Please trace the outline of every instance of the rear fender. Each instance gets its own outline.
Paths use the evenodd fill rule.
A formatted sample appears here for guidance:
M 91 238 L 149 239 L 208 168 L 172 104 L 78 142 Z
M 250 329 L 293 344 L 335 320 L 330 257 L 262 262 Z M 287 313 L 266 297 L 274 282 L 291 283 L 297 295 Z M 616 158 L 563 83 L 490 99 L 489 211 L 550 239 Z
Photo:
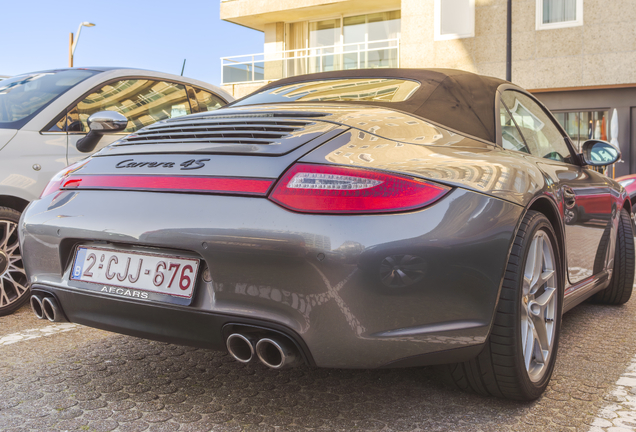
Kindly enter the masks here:
M 546 195 L 538 195 L 531 200 L 520 215 L 514 230 L 514 234 L 511 239 L 509 246 L 507 255 L 509 259 L 520 226 L 527 213 L 532 210 L 541 212 L 546 216 L 551 223 L 557 237 L 557 252 L 559 255 L 559 261 L 561 268 L 561 282 L 565 289 L 566 278 L 565 278 L 567 266 L 564 242 L 564 227 L 558 211 L 558 207 L 554 200 Z M 490 336 L 494 322 L 494 318 L 497 311 L 500 296 L 505 276 L 505 272 L 500 282 L 495 306 L 493 310 L 493 315 L 490 321 L 491 324 L 488 333 L 488 337 Z

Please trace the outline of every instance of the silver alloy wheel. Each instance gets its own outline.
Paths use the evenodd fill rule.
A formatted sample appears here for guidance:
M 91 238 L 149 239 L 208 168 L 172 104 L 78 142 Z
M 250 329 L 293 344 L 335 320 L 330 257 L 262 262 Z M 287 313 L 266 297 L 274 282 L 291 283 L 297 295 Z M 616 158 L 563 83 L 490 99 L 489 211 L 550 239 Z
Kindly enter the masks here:
M 27 283 L 27 279 L 20 252 L 17 230 L 17 223 L 6 220 L 0 220 L 0 253 L 2 256 L 0 260 L 5 263 L 0 270 L 0 308 L 4 308 L 14 303 L 23 297 L 28 292 Z
M 552 354 L 556 332 L 556 319 L 558 295 L 557 288 L 557 278 L 553 248 L 550 239 L 545 231 L 538 229 L 533 238 L 526 259 L 523 276 L 523 290 L 521 298 L 521 337 L 525 367 L 531 382 L 539 382 L 544 376 L 548 369 L 549 361 Z

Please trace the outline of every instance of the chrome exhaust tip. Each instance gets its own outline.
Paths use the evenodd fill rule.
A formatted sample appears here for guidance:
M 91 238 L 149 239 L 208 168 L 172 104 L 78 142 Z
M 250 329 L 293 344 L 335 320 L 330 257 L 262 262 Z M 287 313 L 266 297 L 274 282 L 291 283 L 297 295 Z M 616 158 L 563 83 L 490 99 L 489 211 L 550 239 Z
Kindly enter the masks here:
M 43 319 L 45 318 L 43 306 L 42 301 L 40 297 L 36 295 L 32 295 L 30 298 L 30 302 L 32 309 L 34 313 L 38 319 Z
M 235 333 L 227 337 L 226 344 L 228 351 L 233 358 L 240 362 L 245 363 L 249 363 L 254 357 L 254 346 L 252 340 L 241 334 Z
M 44 314 L 47 319 L 52 322 L 67 322 L 62 313 L 60 308 L 57 304 L 56 300 L 49 297 L 44 297 L 41 302 Z
M 267 338 L 265 338 L 258 341 L 256 345 L 256 353 L 260 361 L 267 366 L 273 369 L 280 369 L 286 366 L 294 364 L 297 361 L 298 357 L 295 347 L 289 343 Z

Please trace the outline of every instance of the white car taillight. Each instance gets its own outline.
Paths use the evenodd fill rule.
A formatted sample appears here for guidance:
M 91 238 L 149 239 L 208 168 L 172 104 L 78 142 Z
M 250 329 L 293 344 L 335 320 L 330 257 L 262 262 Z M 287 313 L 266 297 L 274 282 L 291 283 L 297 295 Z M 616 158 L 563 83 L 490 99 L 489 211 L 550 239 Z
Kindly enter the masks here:
M 60 190 L 62 184 L 68 176 L 84 167 L 90 160 L 82 160 L 71 165 L 56 174 L 49 182 L 41 194 L 40 199 L 44 197 Z

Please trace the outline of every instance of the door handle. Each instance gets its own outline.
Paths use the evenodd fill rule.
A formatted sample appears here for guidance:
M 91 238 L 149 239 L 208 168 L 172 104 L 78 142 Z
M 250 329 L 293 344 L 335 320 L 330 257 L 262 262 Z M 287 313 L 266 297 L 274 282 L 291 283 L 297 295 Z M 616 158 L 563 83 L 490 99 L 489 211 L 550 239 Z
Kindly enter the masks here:
M 575 207 L 576 203 L 576 195 L 570 187 L 566 186 L 564 188 L 563 186 L 563 191 L 564 201 L 566 208 L 571 209 Z

